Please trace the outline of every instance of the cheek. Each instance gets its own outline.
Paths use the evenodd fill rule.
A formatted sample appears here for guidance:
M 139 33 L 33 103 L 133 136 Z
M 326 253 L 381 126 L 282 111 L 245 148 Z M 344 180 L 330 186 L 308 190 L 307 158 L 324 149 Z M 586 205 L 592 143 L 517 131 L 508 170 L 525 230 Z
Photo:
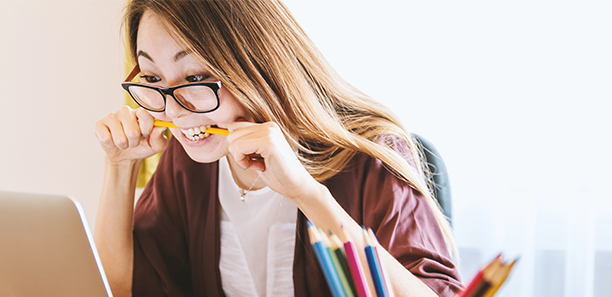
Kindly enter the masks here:
M 240 117 L 247 117 L 248 113 L 244 107 L 240 103 L 230 92 L 225 89 L 221 89 L 220 93 L 221 105 L 228 113 L 227 115 L 231 117 L 233 121 L 234 120 Z

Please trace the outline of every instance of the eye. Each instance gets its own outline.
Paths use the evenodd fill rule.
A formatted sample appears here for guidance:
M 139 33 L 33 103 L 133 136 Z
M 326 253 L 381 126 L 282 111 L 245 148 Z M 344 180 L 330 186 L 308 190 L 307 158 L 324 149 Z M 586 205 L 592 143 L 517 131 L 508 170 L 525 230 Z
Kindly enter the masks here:
M 149 83 L 155 83 L 160 81 L 161 79 L 159 77 L 146 75 L 141 75 L 140 78 L 142 82 L 143 80 Z
M 209 75 L 191 75 L 186 77 L 186 81 L 191 82 L 199 82 L 204 81 L 211 78 L 211 76 Z

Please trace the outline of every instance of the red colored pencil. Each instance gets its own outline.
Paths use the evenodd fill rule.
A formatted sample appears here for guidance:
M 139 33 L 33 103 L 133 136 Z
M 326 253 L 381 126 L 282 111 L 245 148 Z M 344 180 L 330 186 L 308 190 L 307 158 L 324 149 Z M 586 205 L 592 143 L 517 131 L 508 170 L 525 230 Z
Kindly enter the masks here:
M 467 297 L 471 296 L 476 293 L 476 289 L 477 290 L 484 280 L 483 281 L 484 275 L 484 271 L 488 268 L 492 267 L 501 263 L 502 257 L 501 253 L 499 256 L 498 256 L 485 267 L 481 268 L 477 273 L 469 284 L 464 291 L 462 291 L 456 294 L 456 297 Z

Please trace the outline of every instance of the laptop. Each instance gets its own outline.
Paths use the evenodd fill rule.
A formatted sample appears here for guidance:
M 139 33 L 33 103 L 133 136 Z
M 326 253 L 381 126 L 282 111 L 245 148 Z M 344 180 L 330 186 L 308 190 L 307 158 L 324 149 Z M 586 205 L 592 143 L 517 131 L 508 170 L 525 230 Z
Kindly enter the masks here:
M 33 194 L 5 192 L 0 192 L 0 296 L 7 297 L 38 296 L 62 297 L 75 296 L 108 297 L 112 294 L 98 255 L 94 242 L 81 206 L 77 201 L 67 196 L 57 195 Z

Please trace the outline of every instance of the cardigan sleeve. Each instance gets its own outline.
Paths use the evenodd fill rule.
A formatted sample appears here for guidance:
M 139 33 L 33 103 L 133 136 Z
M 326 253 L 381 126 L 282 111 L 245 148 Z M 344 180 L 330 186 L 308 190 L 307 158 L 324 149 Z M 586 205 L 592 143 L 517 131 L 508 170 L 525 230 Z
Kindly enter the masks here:
M 440 296 L 454 296 L 457 291 L 463 288 L 458 270 L 454 264 L 448 251 L 442 231 L 433 211 L 425 197 L 392 174 L 381 161 L 364 154 L 358 154 L 344 171 L 334 177 L 326 184 L 336 199 L 358 223 L 373 229 L 381 245 L 405 267 Z M 408 160 L 411 165 L 416 165 L 406 143 L 395 139 L 391 139 L 391 146 Z
M 427 199 L 407 184 L 401 181 L 386 169 L 380 160 L 370 159 L 366 165 L 368 172 L 365 178 L 363 195 L 364 224 L 372 228 L 381 244 L 401 263 L 412 273 L 420 279 L 440 296 L 453 296 L 462 286 L 459 273 L 451 258 L 439 223 Z M 405 143 L 395 141 L 392 146 L 398 151 L 414 166 L 416 165 L 410 152 Z
M 162 155 L 157 169 L 141 195 L 134 212 L 134 227 L 133 231 L 134 245 L 133 296 L 192 296 L 191 273 L 187 250 L 187 245 L 183 221 L 183 208 L 177 196 L 177 190 L 175 185 L 172 159 L 176 145 L 169 145 Z

